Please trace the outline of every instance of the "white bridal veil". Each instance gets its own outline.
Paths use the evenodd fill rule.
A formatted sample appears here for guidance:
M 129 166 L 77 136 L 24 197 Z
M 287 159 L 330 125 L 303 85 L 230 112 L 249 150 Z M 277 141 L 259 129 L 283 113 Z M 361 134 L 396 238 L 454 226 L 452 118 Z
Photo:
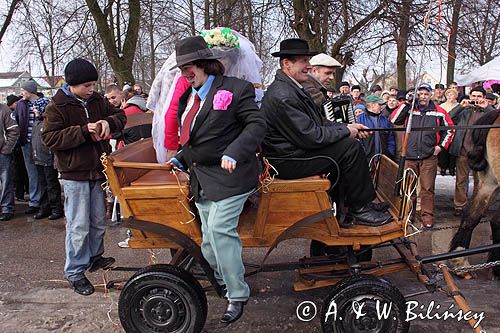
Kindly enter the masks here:
M 169 70 L 175 63 L 175 51 L 168 58 L 155 78 L 152 85 L 148 98 L 147 107 L 154 112 L 152 130 L 152 135 L 157 158 L 158 162 L 166 162 L 166 157 L 167 151 L 164 146 L 165 130 L 165 114 L 170 104 L 177 81 L 180 77 L 180 70 L 177 68 Z M 256 102 L 260 102 L 263 96 L 263 92 L 261 84 L 261 74 L 262 62 L 256 53 L 254 45 L 245 37 L 232 29 L 232 33 L 239 38 L 240 47 L 231 48 L 214 46 L 212 49 L 214 53 L 222 53 L 222 58 L 218 59 L 225 65 L 225 71 L 224 75 L 235 77 L 246 80 L 252 83 L 256 86 Z

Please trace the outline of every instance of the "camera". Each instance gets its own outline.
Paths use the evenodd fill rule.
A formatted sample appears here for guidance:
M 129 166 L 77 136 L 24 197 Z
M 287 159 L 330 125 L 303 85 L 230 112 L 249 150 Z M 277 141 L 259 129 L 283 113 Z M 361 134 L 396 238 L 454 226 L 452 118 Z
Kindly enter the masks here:
M 479 105 L 479 102 L 474 100 L 468 100 L 468 104 L 473 105 Z

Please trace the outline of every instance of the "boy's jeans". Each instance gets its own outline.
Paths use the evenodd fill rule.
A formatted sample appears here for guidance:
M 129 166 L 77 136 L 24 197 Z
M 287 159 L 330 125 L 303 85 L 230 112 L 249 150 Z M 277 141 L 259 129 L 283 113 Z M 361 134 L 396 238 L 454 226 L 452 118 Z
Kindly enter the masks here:
M 93 260 L 97 259 L 103 253 L 104 249 L 103 240 L 105 232 L 105 207 L 104 192 L 100 185 L 101 181 L 85 181 L 63 180 L 65 203 L 64 208 L 67 222 L 66 227 L 66 261 L 64 271 L 65 277 L 71 281 L 77 281 L 84 277 L 84 273 L 90 266 Z

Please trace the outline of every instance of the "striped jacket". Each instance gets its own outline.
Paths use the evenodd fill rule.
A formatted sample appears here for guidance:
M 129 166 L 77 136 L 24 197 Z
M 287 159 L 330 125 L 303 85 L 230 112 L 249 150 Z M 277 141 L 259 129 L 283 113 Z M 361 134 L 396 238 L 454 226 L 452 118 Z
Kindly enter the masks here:
M 406 158 L 412 160 L 418 160 L 425 159 L 433 155 L 435 146 L 439 146 L 443 149 L 448 149 L 453 139 L 454 134 L 454 130 L 443 130 L 438 132 L 428 131 L 411 132 L 407 148 L 407 154 Z M 446 126 L 450 126 L 454 125 L 448 113 L 441 107 L 430 101 L 428 106 L 424 109 L 413 108 L 413 112 L 412 127 L 423 127 Z M 390 117 L 391 122 L 397 125 L 405 125 L 406 127 L 410 109 L 410 105 L 402 102 L 392 113 Z

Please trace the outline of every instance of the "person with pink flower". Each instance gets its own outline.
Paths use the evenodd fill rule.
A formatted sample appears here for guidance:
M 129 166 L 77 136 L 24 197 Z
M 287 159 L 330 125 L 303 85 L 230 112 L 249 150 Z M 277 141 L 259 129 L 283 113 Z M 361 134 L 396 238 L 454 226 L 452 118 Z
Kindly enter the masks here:
M 233 322 L 240 318 L 250 294 L 250 289 L 244 278 L 244 268 L 241 256 L 242 252 L 242 243 L 236 230 L 245 201 L 257 186 L 259 169 L 256 152 L 266 132 L 266 122 L 255 101 L 255 89 L 251 83 L 237 78 L 224 76 L 224 66 L 217 60 L 219 56 L 210 49 L 202 36 L 184 38 L 176 44 L 176 63 L 175 67 L 179 67 L 182 76 L 189 82 L 189 86 L 179 99 L 177 119 L 180 125 L 180 138 L 181 150 L 167 163 L 182 170 L 188 169 L 190 174 L 190 190 L 196 204 L 202 224 L 203 239 L 201 248 L 204 257 L 210 265 L 219 284 L 227 290 L 228 305 L 220 322 L 227 324 Z

